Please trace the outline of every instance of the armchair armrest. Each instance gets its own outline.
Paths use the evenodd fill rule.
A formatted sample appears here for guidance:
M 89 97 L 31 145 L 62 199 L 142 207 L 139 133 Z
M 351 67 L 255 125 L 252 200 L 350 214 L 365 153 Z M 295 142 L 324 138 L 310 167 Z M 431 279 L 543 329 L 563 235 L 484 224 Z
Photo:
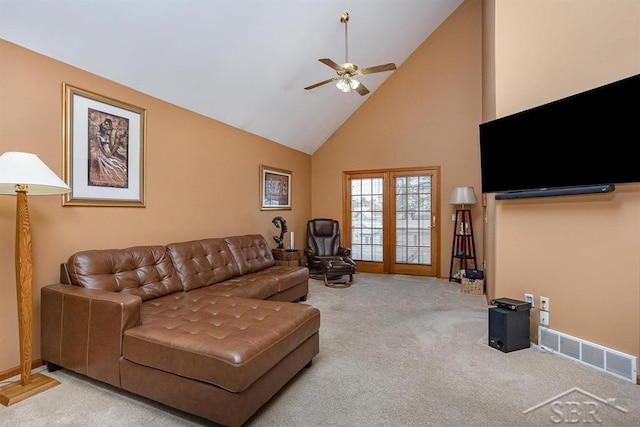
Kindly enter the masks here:
M 351 255 L 351 248 L 344 247 L 340 246 L 339 248 L 338 246 L 337 252 L 334 256 L 345 256 L 350 257 Z M 305 255 L 306 255 L 308 259 L 312 259 L 317 256 L 319 256 L 312 248 L 308 247 L 304 249 Z
M 340 246 L 338 249 L 339 255 L 342 256 L 350 257 L 351 255 L 351 248 L 344 247 Z
M 106 291 L 88 289 L 72 285 L 55 284 L 46 286 L 41 289 L 41 355 L 44 360 L 104 382 L 120 387 L 119 362 L 122 355 L 122 337 L 127 329 L 140 325 L 141 298 L 137 296 Z

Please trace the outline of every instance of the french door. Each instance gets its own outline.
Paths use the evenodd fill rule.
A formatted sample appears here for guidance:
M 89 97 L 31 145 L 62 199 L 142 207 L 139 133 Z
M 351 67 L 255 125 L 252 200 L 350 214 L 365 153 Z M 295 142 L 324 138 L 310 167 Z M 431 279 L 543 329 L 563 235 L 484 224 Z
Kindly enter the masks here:
M 439 276 L 439 227 L 436 214 L 439 210 L 439 167 L 427 168 L 345 172 L 343 176 L 344 208 L 343 244 L 352 249 L 352 258 L 357 262 L 359 271 L 367 272 L 435 276 Z

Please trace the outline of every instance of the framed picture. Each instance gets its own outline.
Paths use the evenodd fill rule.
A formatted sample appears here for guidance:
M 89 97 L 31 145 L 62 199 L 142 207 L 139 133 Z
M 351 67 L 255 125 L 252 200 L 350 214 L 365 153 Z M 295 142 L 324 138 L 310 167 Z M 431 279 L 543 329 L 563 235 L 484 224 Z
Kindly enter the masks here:
M 260 169 L 261 173 L 261 185 L 260 198 L 262 210 L 286 210 L 291 209 L 291 179 L 292 175 L 290 171 L 274 168 L 262 165 Z
M 63 206 L 120 206 L 145 207 L 145 166 L 146 110 L 72 86 L 63 84 L 64 110 L 63 138 L 64 142 L 63 171 L 63 178 L 73 191 L 63 196 Z

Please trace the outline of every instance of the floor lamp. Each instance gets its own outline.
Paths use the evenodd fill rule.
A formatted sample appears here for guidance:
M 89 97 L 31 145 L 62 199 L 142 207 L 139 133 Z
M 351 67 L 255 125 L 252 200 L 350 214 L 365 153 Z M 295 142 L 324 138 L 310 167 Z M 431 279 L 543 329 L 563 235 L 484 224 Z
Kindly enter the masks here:
M 15 257 L 17 298 L 20 348 L 20 380 L 9 384 L 0 388 L 0 403 L 6 406 L 16 403 L 59 384 L 57 380 L 39 373 L 31 376 L 32 360 L 32 334 L 33 314 L 32 289 L 33 269 L 30 226 L 27 199 L 27 193 L 34 195 L 50 195 L 68 193 L 71 189 L 34 154 L 18 152 L 6 152 L 0 158 L 0 194 L 17 195 Z
M 450 204 L 455 205 L 461 205 L 461 209 L 456 209 L 455 220 L 453 235 L 453 243 L 450 268 L 449 281 L 461 281 L 462 276 L 454 272 L 454 260 L 459 260 L 460 271 L 465 271 L 472 263 L 475 270 L 477 267 L 476 263 L 475 246 L 471 214 L 470 209 L 465 209 L 465 205 L 471 205 L 476 203 L 476 199 L 473 187 L 454 187 L 451 194 Z

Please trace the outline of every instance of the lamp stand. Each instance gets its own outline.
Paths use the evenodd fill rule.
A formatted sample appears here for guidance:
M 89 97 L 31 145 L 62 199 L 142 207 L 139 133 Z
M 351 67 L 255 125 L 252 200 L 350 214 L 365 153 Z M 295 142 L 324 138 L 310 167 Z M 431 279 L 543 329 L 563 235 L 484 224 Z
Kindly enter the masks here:
M 21 379 L 0 388 L 0 402 L 5 406 L 9 406 L 48 389 L 60 384 L 57 380 L 39 373 L 31 376 L 32 354 L 32 326 L 33 322 L 32 295 L 33 264 L 32 259 L 31 237 L 26 188 L 20 188 L 16 191 L 17 197 L 16 230 L 16 280 L 19 328 Z
M 453 243 L 450 267 L 449 281 L 462 282 L 462 276 L 454 273 L 454 261 L 459 260 L 459 271 L 469 269 L 472 263 L 475 270 L 477 268 L 474 237 L 471 213 L 470 209 L 458 209 L 455 216 L 456 217 L 453 234 Z

